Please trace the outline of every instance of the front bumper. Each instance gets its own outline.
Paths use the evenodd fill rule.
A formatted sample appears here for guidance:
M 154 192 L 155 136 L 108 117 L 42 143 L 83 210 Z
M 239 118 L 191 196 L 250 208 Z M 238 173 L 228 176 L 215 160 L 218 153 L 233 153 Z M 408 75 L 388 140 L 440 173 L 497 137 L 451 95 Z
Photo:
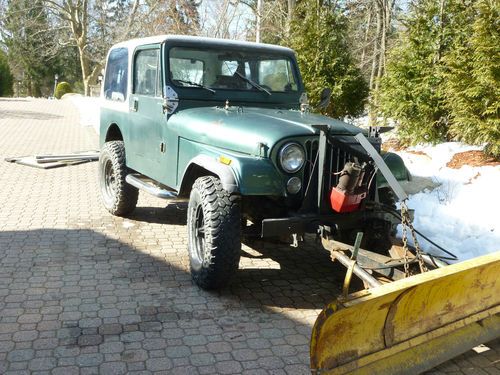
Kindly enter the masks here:
M 338 214 L 334 213 L 326 215 L 308 214 L 298 214 L 283 218 L 271 218 L 263 220 L 261 234 L 262 238 L 276 237 L 296 234 L 300 235 L 306 233 L 318 233 L 319 226 L 328 226 L 340 230 L 348 230 L 363 227 L 366 223 L 374 220 L 378 220 L 391 223 L 393 225 L 399 224 L 400 220 L 394 215 L 384 210 L 375 208 L 373 209 L 366 209 L 344 214 Z

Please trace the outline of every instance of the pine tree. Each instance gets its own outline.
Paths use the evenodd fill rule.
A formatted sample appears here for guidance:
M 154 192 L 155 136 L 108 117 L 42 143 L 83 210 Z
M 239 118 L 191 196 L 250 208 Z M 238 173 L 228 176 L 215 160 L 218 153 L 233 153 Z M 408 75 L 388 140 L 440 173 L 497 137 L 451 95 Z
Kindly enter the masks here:
M 481 144 L 486 143 L 486 151 L 493 155 L 500 156 L 500 2 L 492 0 L 478 0 L 473 7 L 463 8 L 464 32 L 455 40 L 453 50 L 445 59 L 448 67 L 445 83 L 447 105 L 451 114 L 451 120 L 450 133 L 456 138 L 472 144 Z
M 307 0 L 301 0 L 294 12 L 294 18 L 291 25 L 291 34 L 290 45 L 297 53 L 297 58 L 305 85 L 312 104 L 317 104 L 323 88 L 328 87 L 332 89 L 331 103 L 325 112 L 332 117 L 355 116 L 362 113 L 368 93 L 367 85 L 350 54 L 346 36 L 347 30 L 347 21 L 345 16 L 337 6 L 331 5 L 329 1 Z
M 398 132 L 403 144 L 413 144 L 421 142 L 436 142 L 444 140 L 448 137 L 448 113 L 442 88 L 443 80 L 443 55 L 449 43 L 442 10 L 438 1 L 434 0 L 422 0 L 411 5 L 408 17 L 404 22 L 405 28 L 401 35 L 398 43 L 389 54 L 387 63 L 386 74 L 381 80 L 379 90 L 376 94 L 379 109 L 384 116 L 392 118 L 399 123 Z
M 486 151 L 494 155 L 500 155 L 500 3 L 495 0 L 420 0 L 412 5 L 399 43 L 390 54 L 386 76 L 382 79 L 380 89 L 377 93 L 382 114 L 399 122 L 399 134 L 403 143 L 410 144 L 456 139 L 473 144 L 486 144 Z
M 9 60 L 14 68 L 23 73 L 24 79 L 24 84 L 28 89 L 28 95 L 39 96 L 43 94 L 47 94 L 53 78 L 52 64 L 55 64 L 56 50 L 54 47 L 55 42 L 54 37 L 51 33 L 47 13 L 40 0 L 12 0 L 7 2 L 7 8 L 2 29 L 2 36 L 7 47 Z

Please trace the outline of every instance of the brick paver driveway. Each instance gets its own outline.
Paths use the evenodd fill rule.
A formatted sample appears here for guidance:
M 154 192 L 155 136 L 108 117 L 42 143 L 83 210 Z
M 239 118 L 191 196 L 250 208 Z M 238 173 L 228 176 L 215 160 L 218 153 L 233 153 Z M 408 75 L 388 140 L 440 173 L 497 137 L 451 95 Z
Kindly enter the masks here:
M 95 163 L 49 170 L 41 170 L 4 162 L 4 157 L 97 149 L 97 137 L 92 129 L 79 127 L 77 111 L 66 101 L 0 99 L 0 373 L 74 374 L 199 373 L 308 374 L 308 343 L 312 325 L 321 308 L 336 295 L 343 275 L 329 260 L 329 256 L 312 242 L 299 250 L 276 244 L 256 241 L 244 243 L 239 272 L 231 286 L 220 292 L 205 292 L 192 285 L 189 275 L 185 233 L 186 205 L 172 204 L 141 194 L 137 210 L 129 219 L 110 216 L 100 205 Z M 500 373 L 497 341 L 488 345 L 493 348 L 481 355 L 470 353 L 441 367 L 435 372 Z

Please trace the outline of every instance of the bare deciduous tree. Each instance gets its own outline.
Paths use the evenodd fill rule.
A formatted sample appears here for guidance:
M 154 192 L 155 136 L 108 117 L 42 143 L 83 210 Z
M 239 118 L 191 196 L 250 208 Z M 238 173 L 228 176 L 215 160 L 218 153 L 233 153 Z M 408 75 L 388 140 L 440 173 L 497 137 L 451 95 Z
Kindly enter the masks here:
M 92 60 L 89 54 L 89 39 L 88 35 L 89 29 L 89 4 L 88 0 L 64 0 L 60 1 L 52 0 L 44 0 L 45 6 L 51 10 L 52 14 L 64 23 L 70 29 L 70 38 L 69 43 L 74 43 L 77 47 L 79 56 L 85 95 L 90 95 L 89 83 L 96 79 L 101 68 L 100 64 L 95 64 L 92 70 Z
M 92 82 L 95 82 L 104 62 L 104 56 L 108 48 L 116 42 L 136 37 L 170 33 L 195 34 L 199 33 L 199 19 L 198 10 L 201 0 L 189 0 L 147 1 L 133 0 L 126 1 L 84 0 L 43 0 L 44 4 L 61 26 L 66 27 L 68 31 L 66 39 L 60 43 L 75 45 L 78 51 L 85 94 L 88 95 L 90 91 L 89 86 Z
M 254 24 L 255 20 L 253 6 L 255 5 L 253 0 L 243 1 L 245 0 L 222 0 L 218 1 L 213 1 L 205 2 L 201 8 L 200 21 L 200 33 L 205 36 L 229 39 L 253 39 L 251 35 L 255 35 Z M 252 12 L 248 13 L 248 7 L 251 7 Z
M 351 44 L 353 51 L 353 55 L 358 59 L 359 65 L 367 80 L 372 94 L 378 89 L 380 80 L 385 73 L 386 59 L 387 53 L 390 48 L 391 39 L 395 33 L 397 19 L 397 15 L 400 10 L 398 4 L 403 2 L 399 0 L 348 0 L 346 5 L 351 27 Z M 373 125 L 376 120 L 375 110 L 376 106 L 374 95 L 370 99 L 370 121 Z
M 254 32 L 256 42 L 264 42 L 282 44 L 286 44 L 290 35 L 290 27 L 293 17 L 293 13 L 296 6 L 296 0 L 246 0 L 241 2 L 248 6 L 254 14 L 255 20 L 255 28 Z

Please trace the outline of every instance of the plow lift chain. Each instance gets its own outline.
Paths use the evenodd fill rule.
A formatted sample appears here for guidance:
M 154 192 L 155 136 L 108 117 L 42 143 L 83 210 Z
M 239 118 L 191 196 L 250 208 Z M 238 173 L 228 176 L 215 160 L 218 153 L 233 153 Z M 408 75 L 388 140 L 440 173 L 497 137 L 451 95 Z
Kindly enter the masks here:
M 409 253 L 408 243 L 407 230 L 409 227 L 415 247 L 415 255 L 422 273 L 428 270 L 424 262 L 423 253 L 418 243 L 416 232 L 413 226 L 407 205 L 408 196 L 396 179 L 377 151 L 373 147 L 365 137 L 361 133 L 355 136 L 355 137 L 361 145 L 368 153 L 386 180 L 401 203 L 401 208 L 402 230 L 403 234 L 402 238 L 403 242 L 404 258 L 404 269 L 406 277 L 410 276 L 409 263 L 408 255 Z
M 403 201 L 401 201 L 401 208 L 402 230 L 402 238 L 404 254 L 404 267 L 405 277 L 410 277 L 409 263 L 409 259 L 408 255 L 409 253 L 407 231 L 409 227 L 411 233 L 415 248 L 415 255 L 417 259 L 421 273 L 425 272 L 428 270 L 423 259 L 422 252 L 420 248 L 415 230 L 412 223 L 408 208 L 406 204 L 406 199 Z

